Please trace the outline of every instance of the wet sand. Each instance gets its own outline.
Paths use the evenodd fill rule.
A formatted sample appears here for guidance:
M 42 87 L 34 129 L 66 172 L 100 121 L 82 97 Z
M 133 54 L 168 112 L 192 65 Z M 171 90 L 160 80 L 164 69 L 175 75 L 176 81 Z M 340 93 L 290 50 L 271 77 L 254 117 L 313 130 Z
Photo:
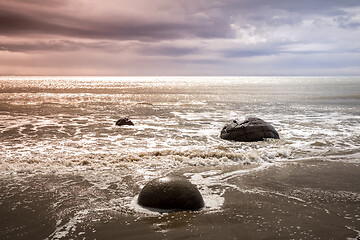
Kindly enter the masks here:
M 313 160 L 296 162 L 279 163 L 262 170 L 238 175 L 228 180 L 226 185 L 215 186 L 224 192 L 225 202 L 220 211 L 178 212 L 152 215 L 137 212 L 126 207 L 106 209 L 106 203 L 118 199 L 112 191 L 91 188 L 90 184 L 81 177 L 68 175 L 12 176 L 0 177 L 0 239 L 197 239 L 360 239 L 360 164 Z M 134 196 L 140 192 L 135 180 L 125 180 L 128 188 L 127 194 Z M 93 211 L 87 209 L 97 209 L 101 204 L 101 210 Z

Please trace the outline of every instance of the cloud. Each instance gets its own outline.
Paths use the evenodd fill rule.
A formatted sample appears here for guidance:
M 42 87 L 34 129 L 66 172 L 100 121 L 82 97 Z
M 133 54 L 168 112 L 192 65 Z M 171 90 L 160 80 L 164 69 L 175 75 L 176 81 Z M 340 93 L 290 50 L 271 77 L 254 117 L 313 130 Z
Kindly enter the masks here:
M 71 51 L 77 49 L 77 44 L 74 44 L 69 42 L 61 41 L 63 42 L 51 41 L 52 42 L 36 41 L 38 42 L 30 43 L 4 43 L 0 42 L 0 51 L 17 52 L 40 52 L 47 51 L 45 52 L 54 51 Z
M 22 14 L 15 13 L 4 10 L 0 10 L 0 25 L 1 33 L 2 35 L 6 34 L 10 34 L 14 33 L 23 34 L 27 32 L 32 32 L 34 31 L 35 33 L 43 31 L 44 32 L 48 31 L 49 32 L 55 33 L 56 31 L 54 28 L 55 26 L 51 24 L 44 22 L 38 20 L 28 16 L 26 16 Z
M 82 1 L 78 0 L 51 0 L 47 1 L 33 0 L 0 0 L 0 59 L 0 64 L 6 64 L 8 70 L 0 70 L 0 74 L 11 73 L 17 74 L 22 72 L 37 74 L 86 73 L 86 68 L 90 73 L 113 74 L 158 74 L 209 74 L 224 75 L 257 74 L 259 69 L 270 74 L 285 72 L 315 73 L 307 62 L 317 66 L 326 74 L 326 67 L 339 70 L 342 75 L 348 68 L 352 74 L 360 64 L 352 61 L 359 56 L 360 42 L 360 2 L 356 0 L 311 0 L 297 1 L 275 0 L 147 0 L 105 0 L 100 2 L 95 0 Z M 341 61 L 326 61 L 337 56 Z M 69 66 L 68 62 L 76 59 L 77 63 Z M 319 65 L 312 60 L 317 58 Z
M 358 30 L 360 27 L 360 13 L 358 14 L 352 14 L 344 16 L 338 16 L 334 18 L 334 20 L 338 25 L 341 28 L 354 30 Z
M 360 6 L 358 0 L 319 0 L 315 1 L 311 0 L 296 1 L 274 0 L 231 0 L 229 1 L 224 1 L 223 7 L 229 12 L 233 12 L 240 11 L 241 15 L 245 14 L 250 17 L 253 16 L 263 16 L 270 12 L 283 11 L 304 15 L 338 15 L 344 13 L 342 8 L 351 8 Z
M 129 48 L 130 44 L 128 42 L 122 43 L 116 43 L 109 41 L 84 41 L 62 40 L 28 40 L 27 42 L 19 41 L 11 41 L 7 40 L 1 41 L 0 39 L 0 51 L 16 52 L 31 53 L 38 53 L 61 52 L 76 51 L 85 49 L 90 50 L 95 50 L 114 53 L 122 51 L 126 48 Z
M 200 50 L 194 47 L 181 47 L 169 46 L 165 46 L 159 45 L 161 46 L 150 47 L 146 46 L 138 50 L 140 54 L 156 56 L 169 56 L 176 57 L 189 55 L 193 54 L 197 54 Z
M 37 9 L 27 5 L 18 9 L 11 5 L 7 9 L 3 6 L 0 12 L 0 27 L 2 34 L 11 35 L 27 35 L 31 34 L 48 35 L 53 35 L 91 39 L 107 39 L 128 40 L 155 41 L 168 39 L 189 38 L 209 38 L 224 37 L 228 34 L 229 28 L 225 25 L 220 27 L 211 19 L 205 17 L 198 12 L 185 13 L 185 17 L 180 10 L 176 10 L 173 16 L 161 13 L 149 13 L 145 10 L 141 12 L 126 13 L 122 15 L 112 11 L 105 13 L 102 11 L 87 15 L 85 11 L 81 12 L 77 15 L 69 15 L 65 8 L 64 13 L 58 12 L 54 8 Z M 181 15 L 183 17 L 172 17 Z

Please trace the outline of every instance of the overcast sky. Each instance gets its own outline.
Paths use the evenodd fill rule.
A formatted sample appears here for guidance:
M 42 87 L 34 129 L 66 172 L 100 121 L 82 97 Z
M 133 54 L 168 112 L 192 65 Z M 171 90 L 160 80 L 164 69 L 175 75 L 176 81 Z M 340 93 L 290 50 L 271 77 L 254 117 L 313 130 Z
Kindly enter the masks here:
M 360 0 L 100 0 L 0 0 L 0 75 L 204 75 L 360 75 Z

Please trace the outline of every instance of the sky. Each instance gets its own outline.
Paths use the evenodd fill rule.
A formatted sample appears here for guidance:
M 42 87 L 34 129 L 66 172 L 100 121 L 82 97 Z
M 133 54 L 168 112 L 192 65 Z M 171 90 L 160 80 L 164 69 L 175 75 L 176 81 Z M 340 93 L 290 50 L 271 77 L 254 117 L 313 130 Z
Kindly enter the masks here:
M 305 75 L 360 75 L 360 0 L 354 0 L 118 0 L 0 0 L 0 75 L 70 75 L 135 76 L 192 76 Z

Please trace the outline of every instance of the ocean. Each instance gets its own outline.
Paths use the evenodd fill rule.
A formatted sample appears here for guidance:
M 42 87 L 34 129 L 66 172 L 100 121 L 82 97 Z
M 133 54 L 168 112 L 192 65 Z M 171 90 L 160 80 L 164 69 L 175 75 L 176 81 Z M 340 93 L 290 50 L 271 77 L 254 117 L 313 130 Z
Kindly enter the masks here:
M 0 239 L 221 239 L 360 239 L 360 77 L 52 77 L 10 77 L 2 76 L 0 83 Z M 197 186 L 205 201 L 205 206 L 201 211 L 161 213 L 144 209 L 137 204 L 137 197 L 142 187 L 150 180 L 171 173 L 181 174 Z M 253 115 L 273 124 L 281 138 L 249 143 L 228 141 L 219 138 L 222 126 L 235 119 L 243 120 Z M 116 126 L 114 122 L 123 117 L 128 117 L 135 126 Z

